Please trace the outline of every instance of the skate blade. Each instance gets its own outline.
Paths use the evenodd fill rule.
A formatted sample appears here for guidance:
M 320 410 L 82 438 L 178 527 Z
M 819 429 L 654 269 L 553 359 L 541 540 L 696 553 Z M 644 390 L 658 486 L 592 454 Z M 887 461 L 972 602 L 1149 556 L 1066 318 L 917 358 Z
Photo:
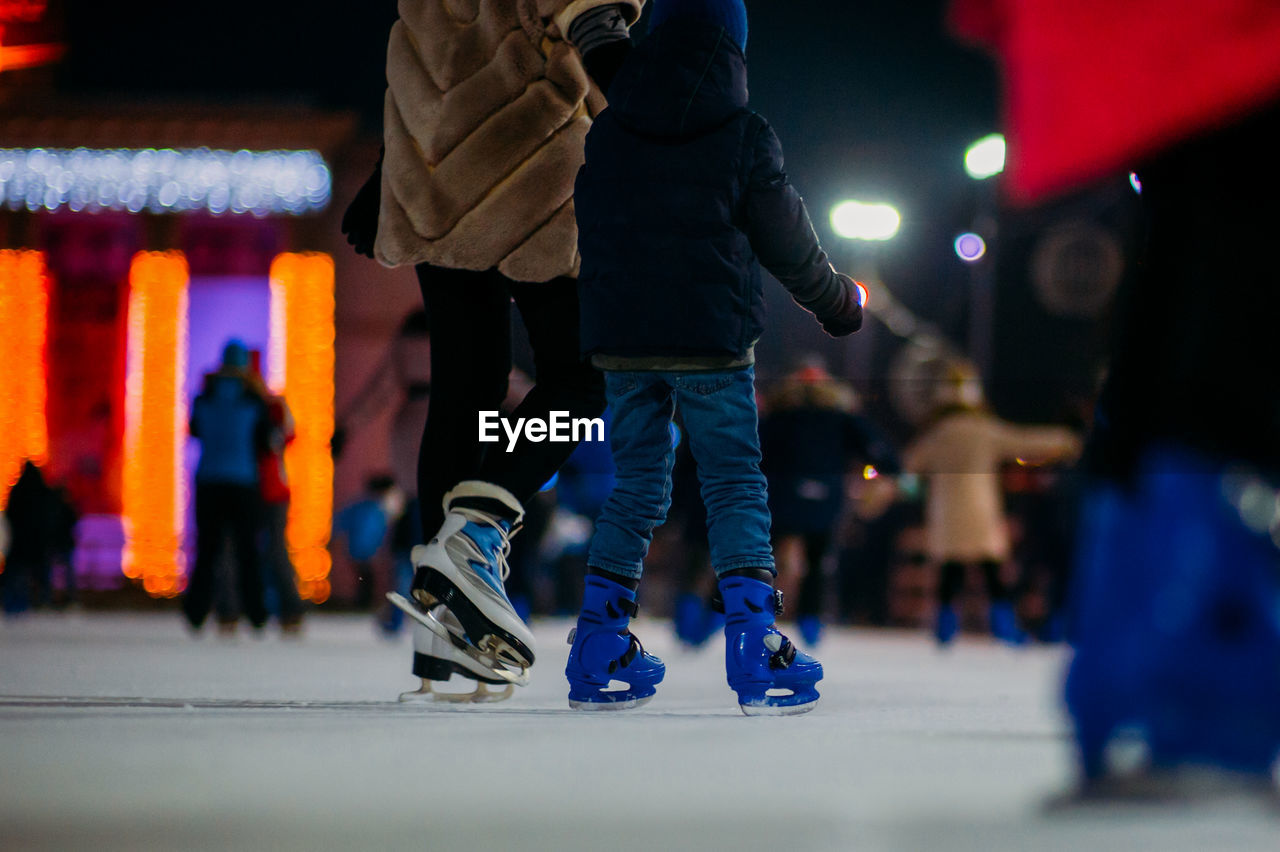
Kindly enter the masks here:
M 789 716 L 805 714 L 816 708 L 817 699 L 806 703 L 788 706 L 782 705 L 759 705 L 739 704 L 742 713 L 747 716 Z
M 530 668 L 533 661 L 531 656 L 508 640 L 505 636 L 498 632 L 488 633 L 482 636 L 479 643 L 473 642 L 465 630 L 455 631 L 442 625 L 439 626 L 450 635 L 483 653 L 491 654 L 507 664 L 524 669 Z M 393 592 L 386 593 L 388 600 L 409 614 L 421 620 L 409 607 L 428 617 L 434 618 L 429 611 L 438 606 L 449 608 L 449 604 L 445 603 L 425 589 L 414 589 L 411 600 Z M 460 602 L 466 600 L 465 596 L 460 596 Z M 459 613 L 453 612 L 456 618 Z
M 424 681 L 422 686 L 417 690 L 403 693 L 399 696 L 399 702 L 409 704 L 458 704 L 495 703 L 509 699 L 513 695 L 514 686 L 508 682 L 501 690 L 491 690 L 485 684 L 477 682 L 475 691 L 467 693 L 438 692 L 432 689 L 429 681 Z
M 457 582 L 442 571 L 431 566 L 419 566 L 427 570 L 425 586 L 413 588 L 412 596 L 423 609 L 431 609 L 438 605 L 442 605 L 449 609 L 462 626 L 462 635 L 469 642 L 476 646 L 488 645 L 497 654 L 513 665 L 528 668 L 534 663 L 531 635 L 528 645 L 484 616 L 476 605 L 460 588 Z
M 425 611 L 416 603 L 396 592 L 387 592 L 386 599 L 391 603 L 443 640 L 447 641 L 456 649 L 476 662 L 495 678 L 512 685 L 525 686 L 529 681 L 528 668 L 521 665 L 518 672 L 505 668 L 505 664 L 516 665 L 489 648 L 472 646 L 464 637 L 457 635 L 441 622 L 429 611 Z
M 749 702 L 739 701 L 739 707 L 745 716 L 787 716 L 804 714 L 814 710 L 820 697 L 816 691 L 806 691 L 798 694 L 794 692 L 772 695 L 768 694 Z
M 638 708 L 652 701 L 653 695 L 644 697 L 614 702 L 581 701 L 572 699 L 568 702 L 571 709 L 582 711 L 618 711 Z

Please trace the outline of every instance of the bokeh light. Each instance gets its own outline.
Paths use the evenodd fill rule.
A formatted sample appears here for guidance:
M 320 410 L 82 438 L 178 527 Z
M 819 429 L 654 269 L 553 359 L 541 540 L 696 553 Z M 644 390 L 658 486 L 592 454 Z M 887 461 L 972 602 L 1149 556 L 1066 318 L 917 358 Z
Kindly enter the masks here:
M 879 203 L 867 203 L 855 200 L 847 200 L 836 205 L 830 212 L 830 223 L 834 232 L 841 238 L 870 241 L 883 241 L 891 239 L 897 234 L 901 224 L 901 217 L 899 211 L 891 205 Z
M 1006 142 L 1003 135 L 998 133 L 986 136 L 973 143 L 965 152 L 964 161 L 965 170 L 970 177 L 979 180 L 987 179 L 1002 172 L 1005 166 L 1006 150 Z
M 954 249 L 957 256 L 962 260 L 968 263 L 976 262 L 984 256 L 987 250 L 986 243 L 980 235 L 970 232 L 966 232 L 957 236 L 954 242 Z

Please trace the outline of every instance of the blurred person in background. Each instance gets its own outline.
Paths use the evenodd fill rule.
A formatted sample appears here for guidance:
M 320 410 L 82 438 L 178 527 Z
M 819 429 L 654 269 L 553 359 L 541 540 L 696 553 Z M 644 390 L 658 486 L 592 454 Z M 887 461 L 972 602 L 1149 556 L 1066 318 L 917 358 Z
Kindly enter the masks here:
M 59 501 L 55 490 L 48 485 L 39 467 L 30 460 L 25 460 L 16 483 L 12 486 L 4 512 L 9 533 L 8 550 L 0 580 L 4 612 L 12 616 L 33 607 L 40 607 L 49 601 L 51 585 L 50 577 L 59 535 Z
M 414 672 L 421 678 L 447 680 L 454 671 L 508 683 L 523 682 L 534 657 L 532 633 L 513 608 L 504 587 L 511 536 L 523 520 L 525 502 L 548 481 L 573 450 L 573 443 L 519 441 L 512 452 L 478 441 L 478 412 L 501 407 L 511 366 L 510 306 L 514 299 L 533 345 L 537 383 L 514 413 L 517 417 L 546 419 L 554 409 L 576 418 L 596 418 L 604 408 L 602 378 L 578 354 L 577 233 L 572 196 L 586 131 L 604 105 L 608 78 L 629 49 L 628 26 L 639 17 L 643 0 L 560 0 L 472 5 L 469 18 L 445 0 L 403 0 L 388 45 L 384 152 L 373 174 L 345 212 L 342 227 L 354 249 L 389 266 L 413 265 L 421 288 L 432 340 L 432 400 L 417 466 L 423 532 L 434 541 L 416 552 L 411 614 L 426 628 L 415 632 Z M 454 647 L 445 632 L 464 640 L 465 652 Z
M 1148 237 L 1142 267 L 1121 299 L 1117 340 L 1089 443 L 1072 627 L 1075 653 L 1065 686 L 1088 797 L 1177 791 L 1204 772 L 1275 795 L 1272 769 L 1280 749 L 1280 451 L 1280 384 L 1274 328 L 1280 305 L 1275 245 L 1280 209 L 1280 5 L 1271 0 L 1018 0 L 963 0 L 952 7 L 954 29 L 994 50 L 1003 71 L 1009 156 L 1004 189 L 1014 203 L 1036 203 L 1090 182 L 1132 171 L 1147 215 Z M 1125 772 L 1109 763 L 1107 746 L 1118 732 L 1136 733 L 1149 754 L 1141 771 Z
M 348 555 L 355 571 L 356 589 L 353 603 L 358 608 L 366 610 L 372 607 L 379 574 L 386 573 L 378 570 L 377 561 L 385 556 L 384 549 L 389 540 L 388 533 L 394 530 L 404 511 L 405 500 L 392 475 L 385 473 L 372 475 L 366 482 L 365 493 L 360 499 L 344 507 L 337 513 L 334 523 L 334 540 L 345 538 Z
M 284 396 L 270 393 L 257 373 L 259 389 L 264 400 L 270 429 L 267 445 L 259 457 L 259 475 L 264 519 L 263 554 L 267 583 L 274 595 L 274 610 L 282 630 L 287 635 L 296 635 L 301 631 L 304 609 L 297 587 L 295 569 L 290 556 L 286 534 L 291 496 L 285 462 L 285 448 L 295 437 L 295 421 Z
M 926 553 L 938 568 L 937 603 L 933 634 L 941 646 L 952 642 L 960 623 L 953 601 L 964 587 L 969 566 L 978 566 L 986 583 L 990 632 L 999 640 L 1015 645 L 1024 638 L 1012 603 L 1011 585 L 1003 575 L 1010 555 L 1010 540 L 1004 512 L 1000 473 L 1001 465 L 1012 462 L 1035 464 L 1071 457 L 1079 453 L 1080 439 L 1067 428 L 1019 426 L 1000 419 L 986 407 L 980 378 L 969 364 L 955 363 L 949 368 L 936 396 L 934 414 L 904 453 L 903 471 L 925 478 Z
M 191 405 L 190 432 L 202 445 L 195 476 L 196 559 L 181 607 L 191 627 L 197 631 L 202 627 L 213 601 L 218 561 L 227 540 L 231 543 L 240 607 L 254 629 L 261 629 L 267 620 L 261 575 L 258 536 L 264 522 L 258 459 L 270 448 L 271 423 L 267 407 L 251 369 L 249 351 L 241 341 L 233 339 L 225 343 L 220 369 L 205 376 L 203 389 Z
M 382 359 L 353 398 L 335 417 L 336 426 L 332 444 L 335 458 L 340 457 L 354 436 L 358 436 L 365 425 L 389 407 L 393 409 L 389 432 L 390 473 L 406 504 L 391 528 L 392 589 L 408 596 L 413 573 L 411 558 L 412 549 L 423 542 L 422 517 L 418 497 L 418 455 L 430 407 L 431 393 L 431 355 L 429 325 L 425 311 L 419 308 L 405 317 Z M 394 636 L 402 628 L 404 613 L 393 605 L 381 607 L 378 622 L 385 635 Z
M 849 384 L 832 376 L 818 357 L 810 356 L 768 395 L 761 426 L 762 469 L 768 479 L 774 549 L 779 559 L 778 587 L 788 595 L 796 595 L 796 619 L 801 636 L 811 645 L 819 643 L 827 594 L 823 567 L 845 504 L 846 478 L 854 464 L 871 465 L 878 474 L 895 475 L 901 470 L 897 453 L 881 429 L 860 412 L 855 392 Z

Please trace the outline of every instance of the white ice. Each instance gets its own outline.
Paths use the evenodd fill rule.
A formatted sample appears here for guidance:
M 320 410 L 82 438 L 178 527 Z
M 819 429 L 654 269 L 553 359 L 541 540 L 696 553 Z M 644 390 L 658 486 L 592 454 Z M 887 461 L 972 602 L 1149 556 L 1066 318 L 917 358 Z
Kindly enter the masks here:
M 37 615 L 0 623 L 0 849 L 599 850 L 667 849 L 892 850 L 1280 850 L 1280 819 L 1249 803 L 1219 802 L 1175 809 L 1097 809 L 1048 815 L 1043 804 L 1073 781 L 1069 739 L 1056 699 L 1062 652 L 1038 647 L 1014 652 L 974 637 L 941 654 L 920 634 L 834 630 L 816 650 L 828 672 L 817 711 L 797 718 L 745 718 L 723 680 L 722 640 L 694 653 L 677 648 L 667 622 L 642 617 L 633 625 L 648 649 L 665 658 L 669 673 L 652 704 L 631 713 L 582 713 L 568 710 L 563 670 L 569 621 L 544 619 L 535 625 L 539 655 L 530 685 L 504 704 L 435 708 L 397 705 L 396 694 L 417 685 L 409 675 L 410 641 L 380 639 L 366 617 L 312 616 L 303 639 L 190 637 L 174 615 Z

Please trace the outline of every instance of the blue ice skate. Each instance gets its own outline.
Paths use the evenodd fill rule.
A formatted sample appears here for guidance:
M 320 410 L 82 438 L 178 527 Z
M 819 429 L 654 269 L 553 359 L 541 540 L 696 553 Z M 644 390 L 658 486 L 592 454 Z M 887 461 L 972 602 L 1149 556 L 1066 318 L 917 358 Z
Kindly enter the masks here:
M 587 575 L 582 610 L 576 625 L 568 636 L 571 647 L 565 674 L 570 684 L 569 706 L 578 710 L 621 710 L 640 706 L 650 701 L 665 673 L 665 666 L 659 658 L 645 651 L 638 640 L 629 630 L 629 621 L 638 611 L 635 592 L 606 578 Z M 611 682 L 626 684 L 620 688 L 611 686 Z
M 994 638 L 1006 644 L 1015 646 L 1024 644 L 1026 640 L 1026 634 L 1018 624 L 1017 617 L 1012 604 L 1003 601 L 990 604 L 989 615 L 989 629 Z
M 810 646 L 816 646 L 821 640 L 823 629 L 823 625 L 819 616 L 815 615 L 800 615 L 797 620 L 797 627 L 805 643 Z
M 814 708 L 819 697 L 814 685 L 824 676 L 822 666 L 816 659 L 798 650 L 774 625 L 774 618 L 780 611 L 780 597 L 767 582 L 746 577 L 732 576 L 720 579 L 719 587 L 725 610 L 726 668 L 728 684 L 737 693 L 741 711 L 747 715 L 790 715 L 808 712 Z
M 934 629 L 934 636 L 939 646 L 945 647 L 953 641 L 958 631 L 958 616 L 953 606 L 940 606 L 935 616 Z
M 675 603 L 673 619 L 676 636 L 685 645 L 695 648 L 704 645 L 723 625 L 723 616 L 711 608 L 703 598 L 695 594 L 687 593 L 678 596 Z
M 1151 779 L 1179 778 L 1187 768 L 1206 769 L 1264 790 L 1271 788 L 1271 768 L 1280 750 L 1280 552 L 1266 532 L 1263 504 L 1274 514 L 1276 488 L 1249 472 L 1234 472 L 1188 453 L 1166 450 L 1147 455 L 1131 491 L 1108 485 L 1095 487 L 1086 499 L 1079 549 L 1073 639 L 1076 651 L 1066 679 L 1065 699 L 1073 721 L 1087 792 L 1124 796 L 1126 789 L 1149 789 Z M 1107 745 L 1122 734 L 1145 745 L 1149 764 L 1141 772 L 1119 775 L 1107 760 Z

